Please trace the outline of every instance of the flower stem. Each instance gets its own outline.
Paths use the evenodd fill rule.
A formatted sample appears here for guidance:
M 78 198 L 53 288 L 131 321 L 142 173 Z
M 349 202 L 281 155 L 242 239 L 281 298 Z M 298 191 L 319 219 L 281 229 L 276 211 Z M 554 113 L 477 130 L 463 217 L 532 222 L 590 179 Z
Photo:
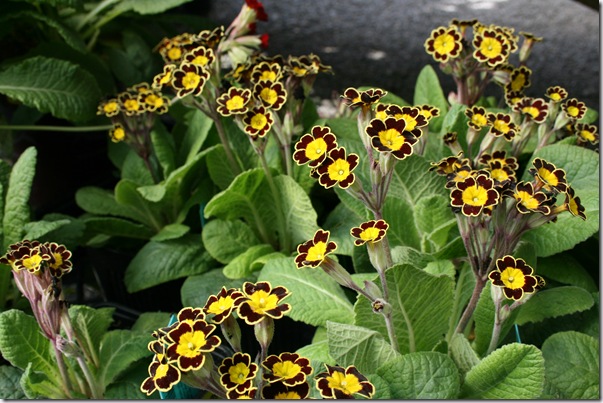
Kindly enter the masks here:
M 61 381 L 63 389 L 65 393 L 66 398 L 72 399 L 71 393 L 72 387 L 63 356 L 61 352 L 58 348 L 54 339 L 52 342 L 54 350 L 58 368 L 61 376 Z
M 476 283 L 472 294 L 470 300 L 461 317 L 455 331 L 458 333 L 463 333 L 476 308 L 482 291 L 485 286 L 486 282 L 482 277 L 476 274 Z

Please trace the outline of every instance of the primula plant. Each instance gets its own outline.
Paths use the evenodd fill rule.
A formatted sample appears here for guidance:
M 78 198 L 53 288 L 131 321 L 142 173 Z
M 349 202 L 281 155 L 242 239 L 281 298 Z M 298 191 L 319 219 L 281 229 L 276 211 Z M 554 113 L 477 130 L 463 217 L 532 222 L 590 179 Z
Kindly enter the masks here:
M 232 24 L 164 38 L 154 48 L 164 64 L 148 79 L 102 98 L 96 110 L 108 123 L 109 155 L 121 176 L 113 191 L 94 187 L 81 188 L 76 196 L 86 228 L 83 243 L 100 248 L 130 239 L 140 240 L 123 279 L 131 293 L 183 278 L 180 296 L 157 292 L 158 298 L 180 298 L 183 308 L 159 324 L 149 321 L 130 330 L 99 332 L 81 306 L 68 309 L 61 296 L 61 278 L 71 267 L 68 248 L 51 241 L 28 241 L 22 232 L 2 260 L 12 271 L 17 286 L 31 303 L 33 318 L 11 310 L 0 315 L 5 324 L 14 318 L 38 325 L 53 357 L 29 364 L 7 329 L 0 339 L 1 352 L 19 371 L 27 396 L 95 398 L 124 396 L 141 398 L 388 399 L 594 399 L 599 397 L 599 294 L 596 269 L 584 264 L 577 251 L 596 240 L 599 227 L 599 167 L 597 113 L 553 82 L 543 95 L 529 92 L 531 83 L 539 79 L 528 66 L 531 49 L 544 39 L 512 28 L 456 19 L 433 30 L 423 45 L 454 89 L 446 96 L 433 66 L 422 68 L 411 103 L 382 88 L 346 88 L 332 101 L 334 113 L 319 116 L 311 94 L 317 75 L 334 72 L 315 55 L 290 56 L 265 54 L 268 36 L 256 33 L 256 23 L 268 20 L 260 1 L 247 0 Z M 129 337 L 133 349 L 105 366 L 102 357 L 114 353 L 117 334 Z M 52 384 L 46 396 L 41 385 Z M 297 338 L 284 333 L 293 327 Z

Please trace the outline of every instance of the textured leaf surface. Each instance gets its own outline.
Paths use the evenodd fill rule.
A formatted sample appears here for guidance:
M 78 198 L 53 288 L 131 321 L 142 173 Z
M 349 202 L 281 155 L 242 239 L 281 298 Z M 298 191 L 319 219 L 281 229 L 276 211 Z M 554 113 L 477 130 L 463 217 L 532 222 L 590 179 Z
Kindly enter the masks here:
M 440 116 L 433 119 L 430 123 L 430 129 L 435 132 L 439 131 L 442 125 L 443 118 L 448 111 L 448 103 L 441 86 L 436 72 L 431 65 L 426 65 L 420 72 L 416 83 L 414 95 L 414 105 L 428 104 L 437 107 L 440 112 Z
M 0 398 L 13 400 L 14 399 L 25 399 L 26 397 L 20 385 L 20 379 L 23 373 L 23 371 L 15 367 L 7 365 L 2 365 L 0 368 Z
M 112 215 L 120 217 L 129 218 L 139 221 L 144 221 L 143 214 L 137 211 L 130 206 L 117 203 L 112 192 L 96 187 L 82 187 L 76 191 L 75 199 L 78 206 L 87 212 L 99 215 Z
M 70 223 L 70 220 L 64 219 L 63 220 L 49 221 L 42 220 L 40 221 L 30 222 L 24 225 L 24 229 L 26 232 L 23 239 L 34 239 L 38 240 L 42 237 L 55 230 L 65 225 Z
M 275 184 L 283 211 L 284 226 L 283 230 L 289 235 L 292 244 L 288 246 L 295 248 L 295 246 L 312 238 L 315 232 L 318 228 L 317 222 L 317 215 L 313 207 L 309 197 L 297 182 L 287 175 L 281 175 L 273 179 Z M 269 204 L 263 208 L 271 208 Z
M 250 247 L 243 253 L 237 256 L 224 267 L 224 272 L 225 276 L 231 279 L 245 278 L 251 275 L 255 268 L 252 265 L 252 263 L 264 256 L 274 252 L 272 246 L 265 244 L 260 245 L 255 245 Z
M 542 347 L 542 353 L 545 359 L 545 374 L 547 378 L 561 395 L 561 399 L 600 399 L 600 360 L 599 341 L 593 337 L 574 331 L 555 333 L 545 341 Z
M 208 222 L 204 227 L 202 233 L 203 244 L 210 255 L 221 263 L 227 264 L 242 253 L 243 253 L 250 247 L 259 243 L 259 241 L 254 233 L 246 223 L 240 220 L 229 220 L 215 219 Z
M 450 348 L 450 354 L 460 373 L 464 375 L 480 362 L 480 360 L 476 353 L 471 346 L 464 334 L 456 333 L 451 337 Z
M 554 256 L 538 259 L 538 274 L 548 279 L 556 281 L 564 284 L 578 286 L 590 292 L 594 292 L 598 291 L 598 287 L 591 276 L 581 264 L 574 258 L 567 254 L 559 254 Z
M 534 399 L 539 397 L 543 389 L 544 377 L 544 359 L 540 350 L 531 345 L 513 343 L 504 346 L 496 350 L 485 358 L 466 375 L 462 390 L 461 397 L 475 399 Z
M 408 354 L 395 358 L 379 368 L 377 374 L 388 383 L 392 399 L 453 399 L 458 398 L 459 388 L 459 373 L 454 363 L 447 355 L 436 352 L 418 352 Z
M 82 219 L 88 231 L 114 236 L 141 239 L 148 239 L 154 235 L 154 231 L 147 226 L 124 219 L 116 217 L 86 217 Z
M 340 285 L 319 268 L 310 268 L 296 269 L 293 257 L 272 259 L 266 263 L 259 276 L 259 281 L 269 281 L 274 286 L 278 285 L 285 286 L 292 294 L 285 300 L 293 307 L 288 316 L 296 320 L 316 326 L 325 326 L 327 321 L 333 321 L 345 323 L 351 323 L 353 316 L 353 308 Z
M 24 225 L 30 221 L 30 214 L 29 199 L 31 192 L 31 188 L 35 172 L 37 153 L 35 147 L 28 147 L 21 155 L 14 165 L 10 174 L 8 186 L 6 190 L 6 194 L 3 219 L 4 239 L 4 250 L 9 245 L 16 242 L 21 241 L 24 234 Z
M 520 325 L 530 322 L 539 322 L 547 318 L 552 318 L 570 314 L 587 310 L 593 306 L 594 302 L 592 295 L 587 291 L 581 288 L 573 286 L 564 286 L 545 290 L 539 291 L 522 306 L 516 319 L 516 323 Z
M 152 339 L 151 334 L 135 332 L 128 330 L 114 330 L 105 334 L 102 340 L 100 348 L 100 369 L 99 378 L 104 386 L 109 385 L 125 371 L 129 368 L 132 363 L 141 358 L 153 355 L 148 349 L 147 345 Z
M 24 60 L 17 64 L 12 65 L 0 73 L 0 92 L 42 112 L 50 112 L 56 117 L 74 121 L 84 121 L 94 116 L 101 94 L 96 82 L 91 74 L 79 66 L 66 61 L 38 56 Z
M 76 331 L 81 335 L 82 343 L 86 344 L 89 351 L 93 351 L 97 354 L 100 347 L 101 339 L 108 330 L 113 320 L 114 308 L 100 308 L 96 309 L 83 305 L 75 305 L 69 308 L 69 314 L 72 320 L 73 325 Z
M 190 231 L 190 227 L 186 225 L 174 223 L 175 224 L 169 224 L 165 226 L 155 235 L 151 239 L 152 241 L 156 241 L 158 242 L 176 239 L 180 238 L 186 234 Z

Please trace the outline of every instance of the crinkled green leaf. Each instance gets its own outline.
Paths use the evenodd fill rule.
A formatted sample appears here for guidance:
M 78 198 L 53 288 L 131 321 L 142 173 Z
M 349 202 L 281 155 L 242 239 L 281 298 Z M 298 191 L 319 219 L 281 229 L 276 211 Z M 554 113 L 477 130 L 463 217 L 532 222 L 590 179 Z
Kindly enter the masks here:
M 142 312 L 136 320 L 131 329 L 132 331 L 148 333 L 149 334 L 154 330 L 167 325 L 169 322 L 171 314 L 166 312 Z
M 240 220 L 229 220 L 215 219 L 208 222 L 204 227 L 202 233 L 203 244 L 210 255 L 219 262 L 226 264 L 233 260 L 233 259 L 246 251 L 249 247 L 259 244 L 259 240 L 247 224 Z
M 88 72 L 79 66 L 66 61 L 40 56 L 36 56 L 12 65 L 0 73 L 0 93 L 17 100 L 28 106 L 33 107 L 43 112 L 50 112 L 56 117 L 74 121 L 84 121 L 94 116 L 101 94 L 94 77 Z
M 282 210 L 284 222 L 284 226 L 283 230 L 287 233 L 290 240 L 290 245 L 284 250 L 291 249 L 295 249 L 296 246 L 312 238 L 318 228 L 317 221 L 317 215 L 312 205 L 310 198 L 297 182 L 287 175 L 281 175 L 274 178 L 274 182 Z M 270 208 L 268 205 L 263 208 Z
M 222 190 L 227 189 L 231 183 L 232 183 L 236 176 L 228 160 L 222 144 L 219 144 L 208 153 L 207 158 L 207 166 L 209 175 L 214 183 Z
M 481 361 L 463 333 L 456 333 L 451 337 L 450 348 L 450 355 L 460 372 L 463 376 Z
M 53 221 L 48 221 L 42 220 L 40 221 L 30 222 L 24 225 L 25 232 L 24 239 L 39 239 L 50 232 L 55 230 L 65 225 L 70 223 L 70 221 L 66 219 L 61 220 Z
M 100 345 L 100 369 L 98 377 L 102 385 L 106 386 L 110 384 L 132 365 L 135 361 L 142 358 L 153 354 L 148 350 L 147 345 L 152 339 L 151 335 L 143 332 L 134 332 L 130 330 L 114 330 L 105 334 Z
M 205 305 L 209 296 L 218 294 L 222 287 L 231 288 L 240 288 L 245 281 L 256 281 L 252 278 L 232 280 L 225 277 L 221 269 L 214 269 L 200 275 L 189 276 L 185 281 L 181 288 L 181 299 L 183 306 L 201 307 Z
M 402 161 L 398 162 L 395 167 L 395 171 L 393 175 L 388 195 L 405 200 L 413 206 L 422 198 L 438 194 L 444 196 L 448 201 L 449 193 L 445 186 L 445 178 L 429 171 L 430 163 L 423 157 L 416 155 L 411 155 Z
M 400 356 L 384 338 L 379 332 L 362 327 L 353 325 L 328 321 L 327 326 L 328 350 L 331 357 L 340 365 L 345 367 L 353 364 L 361 373 L 375 373 L 377 369 L 388 361 Z
M 187 124 L 187 128 L 179 145 L 177 159 L 181 165 L 192 160 L 195 154 L 197 154 L 203 145 L 213 124 L 213 120 L 196 108 L 187 112 L 184 117 L 184 120 Z
M 76 398 L 83 397 L 77 395 L 74 391 L 70 391 L 71 396 L 67 396 L 58 382 L 50 379 L 46 373 L 37 371 L 32 363 L 29 363 L 26 368 L 20 380 L 20 386 L 28 399 L 59 399 Z
M 393 322 L 400 352 L 404 354 L 409 352 L 422 351 L 429 351 L 442 340 L 449 327 L 448 320 L 452 311 L 454 280 L 447 276 L 437 277 L 413 266 L 405 264 L 394 266 L 386 271 L 386 277 L 389 288 L 390 296 L 389 301 L 392 307 L 393 314 Z M 383 316 L 374 314 L 370 302 L 364 298 L 359 298 L 355 305 L 355 324 L 379 331 L 387 340 L 388 336 Z
M 400 356 L 384 364 L 377 370 L 377 374 L 387 382 L 392 399 L 402 399 L 406 400 L 421 399 L 458 399 L 459 387 L 459 376 L 457 368 L 451 358 L 444 354 L 436 352 L 416 352 Z
M 516 323 L 520 325 L 530 322 L 539 322 L 547 318 L 552 318 L 583 311 L 588 309 L 593 306 L 594 302 L 591 294 L 587 291 L 581 288 L 573 286 L 563 286 L 550 289 L 546 289 L 538 292 L 533 296 L 522 306 L 516 319 Z
M 307 268 L 297 269 L 292 257 L 272 259 L 266 263 L 259 276 L 259 281 L 268 281 L 272 284 L 286 287 L 292 294 L 285 300 L 293 307 L 288 316 L 295 320 L 316 326 L 324 326 L 328 320 L 344 323 L 351 323 L 353 319 L 353 308 L 340 285 L 319 268 Z
M 543 389 L 544 379 L 544 359 L 541 351 L 532 345 L 513 343 L 504 346 L 496 350 L 471 369 L 466 375 L 461 394 L 461 398 L 480 399 L 534 399 L 539 397 Z
M 548 279 L 556 281 L 565 284 L 581 287 L 590 292 L 596 292 L 598 288 L 591 276 L 586 270 L 575 258 L 568 254 L 560 254 L 549 257 L 538 259 L 538 274 Z
M 562 399 L 600 399 L 600 358 L 599 341 L 591 336 L 572 331 L 555 333 L 547 339 L 542 346 L 542 353 L 545 359 L 544 364 L 546 377 L 560 394 Z
M 135 292 L 172 280 L 202 273 L 215 266 L 215 262 L 203 247 L 198 235 L 189 234 L 178 239 L 161 242 L 150 241 L 137 253 L 128 266 L 125 273 L 124 279 L 128 292 Z
M 130 150 L 123 162 L 121 173 L 121 178 L 129 180 L 140 186 L 150 186 L 154 185 L 154 180 L 144 161 L 134 150 Z
M 396 246 L 391 249 L 392 259 L 395 264 L 409 264 L 417 268 L 421 269 L 426 267 L 433 259 L 430 255 L 423 253 L 412 247 L 406 246 Z
M 115 197 L 115 201 L 121 205 L 126 207 L 127 211 L 134 215 L 136 220 L 158 231 L 164 226 L 163 222 L 165 218 L 159 204 L 150 202 L 143 197 L 138 191 L 139 185 L 133 181 L 128 179 L 121 179 L 117 184 L 114 191 Z
M 165 178 L 176 168 L 176 154 L 174 140 L 172 136 L 164 125 L 159 121 L 157 121 L 151 133 L 151 141 L 153 145 L 154 153 L 161 167 L 163 176 Z
M 448 111 L 448 103 L 443 91 L 436 72 L 431 65 L 426 65 L 420 72 L 416 83 L 413 100 L 415 105 L 419 105 L 426 104 L 434 106 L 438 108 L 440 112 L 440 116 L 432 119 L 429 126 L 432 131 L 437 132 L 440 130 L 443 122 L 443 118 Z
M 140 222 L 144 221 L 144 217 L 143 213 L 138 211 L 131 206 L 121 204 L 116 201 L 112 192 L 96 187 L 89 186 L 78 189 L 75 195 L 76 204 L 85 211 L 89 213 L 100 215 L 112 215 L 120 217 L 129 218 Z
M 452 227 L 456 226 L 456 219 L 449 205 L 450 199 L 440 195 L 433 195 L 418 200 L 414 208 L 414 218 L 421 242 L 420 249 L 425 252 L 432 253 L 440 249 L 445 246 L 448 240 L 448 235 Z
M 113 320 L 114 308 L 94 308 L 83 305 L 74 305 L 69 308 L 69 315 L 76 331 L 81 337 L 80 341 L 86 345 L 88 351 L 93 351 L 98 353 L 102 337 L 108 330 Z
M 417 250 L 421 250 L 421 238 L 417 229 L 415 218 L 415 213 L 411 204 L 406 200 L 398 197 L 388 196 L 385 201 L 383 211 L 384 220 L 390 225 L 387 232 L 388 238 L 392 247 L 401 245 L 411 247 Z
M 3 220 L 2 224 L 4 232 L 4 249 L 11 244 L 22 240 L 25 233 L 24 226 L 30 221 L 30 214 L 29 199 L 36 167 L 37 153 L 35 147 L 28 147 L 20 156 L 13 166 L 9 179 L 8 187 L 6 191 Z
M 85 217 L 83 220 L 86 226 L 86 229 L 95 233 L 99 233 L 111 236 L 126 237 L 140 239 L 149 239 L 154 235 L 154 231 L 147 226 L 117 217 Z
M 227 278 L 234 279 L 249 277 L 253 273 L 252 263 L 263 256 L 268 254 L 274 252 L 272 246 L 265 244 L 255 245 L 250 247 L 244 252 L 240 254 L 230 261 L 224 268 L 224 274 Z
M 20 385 L 20 379 L 23 373 L 23 371 L 15 367 L 8 365 L 2 365 L 0 368 L 0 398 L 5 400 L 10 399 L 10 400 L 17 399 L 25 399 L 26 397 Z
M 330 231 L 330 239 L 337 244 L 337 249 L 336 253 L 339 255 L 346 255 L 350 256 L 353 254 L 354 244 L 354 240 L 350 233 L 351 228 L 357 226 L 363 222 L 362 218 L 359 217 L 342 203 L 339 203 L 328 215 L 322 226 L 323 229 Z
M 175 224 L 169 224 L 165 226 L 155 235 L 151 238 L 151 242 L 152 241 L 160 242 L 169 240 L 178 239 L 186 234 L 190 231 L 190 227 L 186 225 L 182 224 L 178 224 L 174 223 Z

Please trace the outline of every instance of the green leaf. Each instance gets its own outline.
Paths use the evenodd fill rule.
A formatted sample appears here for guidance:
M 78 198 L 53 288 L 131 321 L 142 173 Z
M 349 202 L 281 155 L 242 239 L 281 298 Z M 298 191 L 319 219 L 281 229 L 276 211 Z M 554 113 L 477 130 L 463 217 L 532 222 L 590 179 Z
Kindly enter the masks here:
M 457 399 L 460 387 L 458 371 L 453 361 L 444 354 L 436 352 L 419 352 L 402 355 L 383 365 L 378 369 L 377 374 L 386 381 L 389 387 L 392 399 L 412 400 L 417 399 Z
M 140 391 L 140 386 L 148 376 L 148 367 L 151 359 L 142 359 L 135 363 L 121 376 L 107 387 L 104 394 L 104 399 L 115 400 L 129 400 L 152 399 L 159 399 L 159 394 L 157 391 L 148 396 Z
M 600 361 L 599 340 L 578 332 L 570 331 L 557 333 L 549 337 L 542 346 L 542 353 L 544 357 L 545 375 L 560 393 L 562 399 L 600 399 Z
M 219 143 L 207 156 L 207 166 L 209 174 L 213 182 L 222 190 L 227 189 L 236 177 L 228 160 L 223 146 Z
M 128 179 L 121 179 L 117 184 L 114 191 L 115 197 L 115 201 L 128 209 L 127 211 L 135 213 L 136 220 L 158 231 L 164 226 L 163 222 L 164 216 L 159 205 L 148 201 L 139 193 L 137 189 L 140 185 Z
M 581 264 L 574 258 L 567 254 L 560 254 L 549 257 L 538 259 L 538 274 L 548 279 L 562 283 L 580 287 L 590 292 L 596 292 L 598 288 L 591 276 Z
M 234 288 L 240 288 L 245 281 L 256 281 L 252 278 L 232 280 L 225 277 L 221 269 L 215 269 L 202 274 L 188 277 L 182 286 L 181 291 L 181 298 L 183 306 L 201 307 L 205 305 L 209 296 L 217 294 L 224 285 L 227 289 Z
M 20 385 L 20 379 L 23 373 L 23 371 L 15 367 L 7 365 L 2 365 L 0 368 L 0 398 L 6 400 L 21 399 L 25 399 L 26 397 Z
M 456 275 L 455 265 L 449 260 L 438 260 L 427 263 L 424 269 L 426 272 L 432 274 L 436 276 L 440 276 L 445 275 L 450 277 L 454 279 Z
M 30 222 L 24 225 L 25 234 L 23 238 L 26 239 L 34 239 L 38 240 L 45 235 L 65 225 L 70 223 L 70 220 L 64 219 L 63 220 L 51 221 L 46 221 L 44 220 L 40 221 Z
M 390 303 L 394 312 L 393 319 L 395 332 L 397 337 L 400 352 L 404 354 L 409 352 L 422 351 L 429 351 L 442 340 L 449 327 L 448 321 L 452 310 L 454 280 L 447 276 L 436 277 L 410 265 L 396 265 L 386 271 L 386 277 L 390 293 Z M 364 298 L 359 298 L 355 306 L 355 324 L 364 326 L 370 329 L 379 331 L 384 337 L 388 337 L 383 317 L 373 313 L 370 302 Z
M 169 240 L 178 239 L 186 234 L 190 231 L 190 227 L 186 225 L 182 224 L 168 224 L 161 229 L 161 231 L 152 237 L 151 240 L 152 241 L 160 242 Z
M 522 325 L 528 322 L 539 322 L 547 318 L 552 318 L 574 313 L 584 311 L 592 307 L 594 303 L 593 298 L 589 292 L 581 288 L 573 286 L 565 286 L 539 291 L 533 296 L 522 306 L 516 319 L 517 324 Z
M 67 396 L 57 382 L 50 379 L 44 372 L 36 371 L 33 364 L 29 362 L 20 380 L 20 386 L 28 399 L 66 399 L 69 397 L 76 398 L 80 397 L 74 391 L 70 391 L 71 396 Z
M 330 231 L 330 240 L 337 244 L 337 254 L 351 256 L 354 250 L 354 241 L 350 233 L 351 228 L 358 226 L 364 220 L 358 216 L 343 203 L 339 203 L 328 215 L 322 226 L 323 229 Z
M 204 227 L 202 233 L 203 244 L 210 255 L 215 259 L 221 263 L 227 264 L 235 258 L 246 251 L 250 247 L 259 244 L 259 241 L 254 233 L 247 224 L 240 220 L 227 220 L 215 219 L 208 222 Z
M 184 122 L 186 122 L 187 126 L 178 150 L 177 160 L 182 165 L 191 160 L 199 151 L 204 143 L 213 124 L 213 120 L 196 108 L 187 112 L 184 116 Z M 206 158 L 210 158 L 209 154 Z
M 388 196 L 406 200 L 414 207 L 421 198 L 435 195 L 441 195 L 449 201 L 449 195 L 445 185 L 445 178 L 429 171 L 430 163 L 423 157 L 416 155 L 412 155 L 396 164 Z
M 376 371 L 380 366 L 393 359 L 400 356 L 389 343 L 385 341 L 379 332 L 359 326 L 328 321 L 327 325 L 328 350 L 330 356 L 340 365 L 345 367 L 353 364 L 362 373 L 371 373 Z
M 481 361 L 471 346 L 464 334 L 456 333 L 451 337 L 450 348 L 450 355 L 457 367 L 459 371 L 463 376 L 479 363 Z
M 130 206 L 118 203 L 115 198 L 112 192 L 96 187 L 89 186 L 78 189 L 75 195 L 76 204 L 85 211 L 93 214 L 102 215 L 112 215 L 120 217 L 129 218 L 141 222 L 145 221 L 143 214 Z
M 29 199 L 36 167 L 37 153 L 35 147 L 28 147 L 21 155 L 12 168 L 6 193 L 3 220 L 2 224 L 4 235 L 4 250 L 9 245 L 16 242 L 21 241 L 24 234 L 24 225 L 28 223 L 30 219 L 30 214 Z
M 321 363 L 325 363 L 329 365 L 335 365 L 337 364 L 336 360 L 331 357 L 329 353 L 328 339 L 323 340 L 314 342 L 301 348 L 296 351 L 300 356 L 305 357 L 313 361 L 318 361 Z M 315 371 L 319 369 L 314 364 L 313 366 Z
M 142 15 L 153 14 L 160 14 L 170 9 L 191 1 L 192 0 L 163 0 L 160 2 L 153 0 L 123 0 L 113 9 L 120 14 L 127 11 L 133 11 Z
M 176 168 L 176 156 L 174 140 L 164 125 L 159 121 L 157 121 L 151 133 L 151 140 L 153 147 L 154 153 L 162 169 L 163 178 L 167 178 L 171 172 Z
M 394 264 L 408 264 L 420 269 L 425 268 L 433 259 L 429 254 L 422 253 L 415 249 L 411 247 L 405 246 L 396 246 L 391 249 L 392 257 Z
M 161 327 L 165 327 L 169 322 L 171 314 L 166 312 L 142 312 L 136 320 L 136 321 L 132 326 L 131 330 L 137 332 L 147 333 L 149 334 L 153 331 Z
M 310 198 L 297 182 L 287 175 L 281 175 L 274 178 L 274 184 L 276 188 L 284 220 L 284 230 L 291 243 L 286 249 L 293 248 L 297 245 L 311 239 L 318 228 L 317 221 L 317 215 L 312 205 Z
M 438 132 L 441 128 L 444 117 L 448 111 L 448 103 L 441 86 L 436 72 L 431 65 L 426 65 L 420 72 L 416 83 L 414 95 L 414 104 L 419 105 L 426 104 L 434 106 L 438 108 L 440 112 L 440 116 L 432 119 L 429 126 L 431 131 Z
M 69 313 L 75 330 L 80 337 L 80 342 L 84 343 L 88 351 L 92 351 L 96 354 L 99 350 L 102 337 L 108 330 L 113 320 L 114 308 L 99 308 L 95 309 L 84 305 L 75 305 L 69 308 Z
M 79 66 L 66 61 L 38 56 L 13 65 L 0 73 L 0 93 L 17 100 L 28 106 L 34 107 L 42 112 L 50 112 L 56 117 L 78 122 L 88 120 L 94 116 L 101 94 L 94 77 L 88 72 Z
M 383 216 L 385 220 L 389 225 L 387 235 L 392 247 L 400 245 L 412 247 L 417 250 L 421 250 L 421 238 L 417 229 L 415 221 L 414 211 L 411 204 L 404 199 L 390 195 L 385 200 L 383 211 Z
M 30 362 L 35 371 L 44 372 L 55 384 L 59 384 L 60 375 L 59 375 L 55 360 L 51 353 L 50 341 L 43 336 L 37 322 L 33 316 L 30 316 L 19 310 L 13 309 L 0 313 L 0 351 L 3 357 L 14 366 L 20 369 L 25 370 Z
M 470 371 L 466 375 L 461 394 L 461 398 L 480 399 L 534 399 L 539 397 L 543 389 L 544 379 L 544 359 L 541 351 L 531 345 L 512 343 L 499 348 L 485 358 Z
M 114 73 L 121 82 L 128 86 L 136 84 L 149 79 L 159 70 L 161 70 L 161 66 L 153 56 L 151 49 L 143 37 L 136 32 L 126 28 L 121 31 L 122 36 L 121 47 L 112 46 L 107 49 L 108 61 Z M 120 5 L 124 3 L 120 1 Z
M 143 160 L 134 150 L 130 150 L 123 163 L 121 171 L 121 178 L 129 180 L 140 186 L 150 186 L 155 184 L 151 174 L 148 169 Z
M 292 257 L 272 259 L 266 263 L 259 276 L 259 281 L 268 281 L 272 284 L 286 287 L 292 294 L 285 300 L 293 307 L 288 316 L 295 320 L 316 326 L 325 326 L 327 321 L 334 321 L 344 323 L 351 323 L 353 319 L 353 309 L 341 286 L 319 268 L 314 269 L 310 268 L 297 269 Z
M 230 261 L 224 268 L 224 275 L 230 279 L 236 279 L 248 277 L 252 274 L 253 270 L 252 263 L 263 256 L 274 252 L 272 246 L 265 244 L 255 245 L 250 247 L 244 252 L 240 254 Z
M 140 239 L 148 239 L 154 235 L 154 231 L 145 225 L 140 224 L 120 218 L 112 217 L 85 217 L 83 220 L 86 226 L 86 229 L 95 233 L 99 233 L 111 236 L 124 237 Z
M 205 250 L 197 235 L 190 234 L 175 240 L 160 242 L 150 241 L 138 252 L 127 267 L 124 278 L 127 289 L 130 293 L 142 290 L 172 280 L 205 272 L 214 266 L 215 262 Z
M 419 200 L 414 207 L 414 217 L 421 241 L 421 250 L 425 252 L 435 252 L 445 246 L 448 240 L 448 236 L 450 229 L 456 226 L 456 219 L 449 205 L 450 199 L 440 195 L 433 195 Z
M 152 353 L 148 350 L 147 345 L 152 339 L 151 334 L 133 332 L 129 330 L 114 330 L 105 334 L 102 340 L 100 348 L 100 369 L 98 377 L 102 385 L 106 386 L 110 384 L 134 362 L 141 358 L 152 355 Z

